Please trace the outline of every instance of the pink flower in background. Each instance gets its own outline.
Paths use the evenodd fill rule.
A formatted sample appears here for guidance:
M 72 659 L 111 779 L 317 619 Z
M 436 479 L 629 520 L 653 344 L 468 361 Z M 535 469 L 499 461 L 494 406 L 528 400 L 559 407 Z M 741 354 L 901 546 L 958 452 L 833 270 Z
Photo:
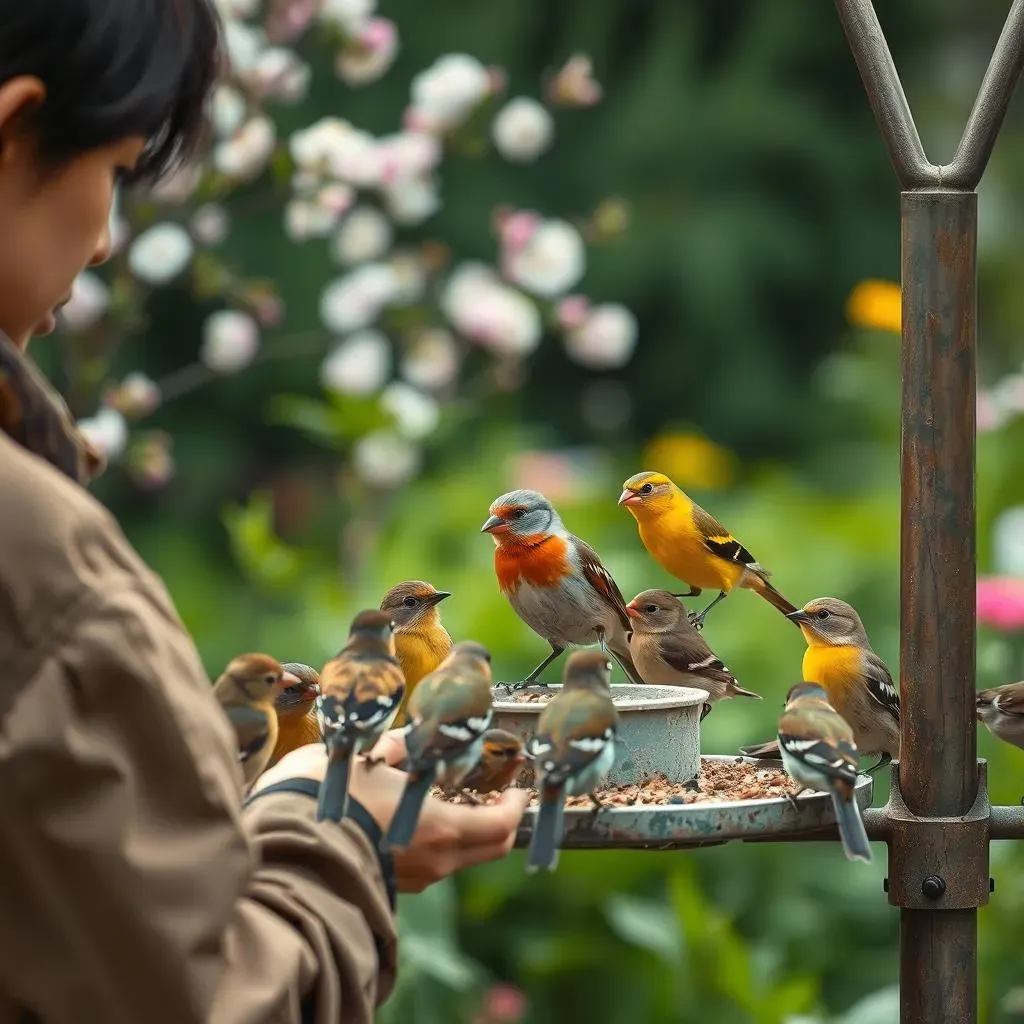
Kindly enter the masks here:
M 986 625 L 1005 632 L 1024 630 L 1024 580 L 1012 577 L 982 577 L 977 582 L 977 620 L 980 625 Z
M 561 500 L 571 499 L 580 490 L 577 470 L 570 457 L 563 453 L 555 451 L 534 451 L 520 452 L 512 457 L 512 478 L 514 487 L 540 491 L 556 504 Z
M 526 994 L 520 989 L 509 984 L 501 983 L 490 988 L 485 994 L 481 1013 L 475 1019 L 474 1024 L 518 1024 L 525 1019 L 529 1006 Z
M 590 107 L 600 102 L 602 95 L 601 86 L 593 79 L 591 59 L 583 54 L 577 54 L 570 58 L 552 80 L 548 88 L 548 100 L 552 105 L 564 107 Z

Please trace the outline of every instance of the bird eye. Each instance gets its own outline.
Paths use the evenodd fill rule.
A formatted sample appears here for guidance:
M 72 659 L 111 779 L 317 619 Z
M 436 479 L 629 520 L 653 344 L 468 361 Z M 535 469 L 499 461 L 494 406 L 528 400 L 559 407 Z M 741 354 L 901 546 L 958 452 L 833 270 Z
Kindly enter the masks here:
M 823 620 L 829 618 L 831 613 L 828 609 L 823 609 L 817 610 L 816 615 L 819 620 Z
M 649 613 L 654 613 L 658 611 L 658 606 L 653 604 L 648 604 L 643 607 L 644 612 Z
M 643 485 L 638 493 L 648 495 L 652 493 L 654 489 L 654 485 L 649 482 Z
M 279 677 L 273 674 L 268 674 L 264 679 L 265 684 L 272 685 L 277 682 Z
M 410 608 L 415 607 L 418 602 L 417 598 L 411 595 L 404 597 L 403 602 L 402 602 L 404 606 Z
M 526 510 L 522 508 L 517 508 L 512 511 L 509 516 L 510 519 L 516 520 L 520 519 L 526 514 Z

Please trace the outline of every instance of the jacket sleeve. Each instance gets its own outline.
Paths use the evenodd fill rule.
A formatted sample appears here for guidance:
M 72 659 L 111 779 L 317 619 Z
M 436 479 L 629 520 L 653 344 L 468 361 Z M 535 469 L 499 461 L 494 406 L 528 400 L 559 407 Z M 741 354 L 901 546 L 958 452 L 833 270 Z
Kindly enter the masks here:
M 317 823 L 314 791 L 266 792 L 241 808 L 241 775 L 233 756 L 231 733 L 190 640 L 162 595 L 130 572 L 55 615 L 51 642 L 36 666 L 5 682 L 0 700 L 0 836 L 0 993 L 48 1024 L 99 1022 L 106 1024 L 327 1024 L 372 1022 L 375 1007 L 391 991 L 397 946 L 387 872 L 371 836 L 373 822 Z

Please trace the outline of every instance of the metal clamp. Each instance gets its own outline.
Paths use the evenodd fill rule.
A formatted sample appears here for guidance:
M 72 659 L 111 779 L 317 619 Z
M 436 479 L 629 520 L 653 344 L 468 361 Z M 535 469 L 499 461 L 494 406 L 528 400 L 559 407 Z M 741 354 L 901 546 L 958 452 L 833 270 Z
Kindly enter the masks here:
M 990 807 L 987 785 L 987 764 L 979 760 L 978 771 L 978 787 L 974 804 L 964 817 L 916 817 L 905 804 L 900 790 L 897 765 L 893 765 L 890 797 L 884 812 L 890 832 L 889 855 L 888 900 L 891 905 L 918 910 L 958 910 L 973 909 L 987 904 L 990 890 L 989 871 Z

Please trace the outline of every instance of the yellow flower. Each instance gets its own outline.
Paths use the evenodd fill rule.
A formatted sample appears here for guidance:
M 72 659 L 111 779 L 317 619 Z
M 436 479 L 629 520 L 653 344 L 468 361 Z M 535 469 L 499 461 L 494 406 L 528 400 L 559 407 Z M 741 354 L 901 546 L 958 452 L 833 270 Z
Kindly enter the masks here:
M 646 447 L 643 454 L 644 465 L 668 475 L 683 489 L 710 490 L 720 490 L 728 487 L 735 476 L 735 456 L 727 449 L 696 433 L 670 432 L 655 437 Z
M 898 284 L 887 281 L 870 279 L 860 282 L 851 292 L 846 305 L 846 315 L 852 326 L 884 331 L 901 332 L 901 290 Z

